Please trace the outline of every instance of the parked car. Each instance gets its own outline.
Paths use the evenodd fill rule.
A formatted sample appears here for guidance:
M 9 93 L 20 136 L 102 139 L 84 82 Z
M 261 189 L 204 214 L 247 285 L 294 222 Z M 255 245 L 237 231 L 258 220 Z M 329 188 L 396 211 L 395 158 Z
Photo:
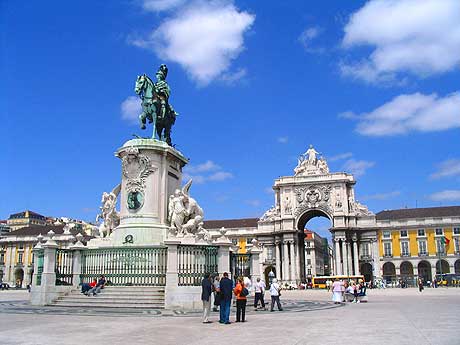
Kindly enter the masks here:
M 9 284 L 5 283 L 0 283 L 0 289 L 3 290 L 8 290 L 10 288 Z

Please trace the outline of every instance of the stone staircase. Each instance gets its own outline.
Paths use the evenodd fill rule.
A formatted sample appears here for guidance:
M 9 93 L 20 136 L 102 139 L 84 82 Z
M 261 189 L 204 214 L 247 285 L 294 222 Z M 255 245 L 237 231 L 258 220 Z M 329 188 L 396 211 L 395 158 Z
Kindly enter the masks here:
M 108 286 L 102 290 L 100 294 L 88 297 L 80 292 L 80 290 L 73 290 L 68 294 L 61 297 L 52 304 L 53 306 L 64 307 L 100 308 L 126 308 L 149 309 L 164 309 L 165 290 L 164 287 L 136 286 Z

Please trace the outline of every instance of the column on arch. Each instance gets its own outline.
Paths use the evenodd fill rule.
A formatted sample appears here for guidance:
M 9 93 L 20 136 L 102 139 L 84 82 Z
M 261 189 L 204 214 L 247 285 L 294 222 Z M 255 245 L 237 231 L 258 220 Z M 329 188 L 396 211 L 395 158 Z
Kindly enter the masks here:
M 356 236 L 352 238 L 353 242 L 353 252 L 354 274 L 356 275 L 360 274 L 359 265 L 359 256 L 358 249 L 357 238 Z
M 281 279 L 281 258 L 280 247 L 280 243 L 279 241 L 275 241 L 275 245 L 276 267 L 276 278 Z
M 283 267 L 283 276 L 282 280 L 284 281 L 288 281 L 289 279 L 289 260 L 288 243 L 285 239 L 283 242 L 283 260 L 282 260 L 284 264 Z
M 290 245 L 291 265 L 291 280 L 297 282 L 298 278 L 297 258 L 296 247 L 296 245 L 294 241 L 292 241 L 291 243 L 290 241 Z
M 347 275 L 352 275 L 352 271 L 353 271 L 352 267 L 353 263 L 352 262 L 352 252 L 350 240 L 348 240 L 346 241 L 347 253 Z
M 335 274 L 338 275 L 342 275 L 341 256 L 340 249 L 340 245 L 339 241 L 341 241 L 337 238 L 334 238 L 335 246 Z

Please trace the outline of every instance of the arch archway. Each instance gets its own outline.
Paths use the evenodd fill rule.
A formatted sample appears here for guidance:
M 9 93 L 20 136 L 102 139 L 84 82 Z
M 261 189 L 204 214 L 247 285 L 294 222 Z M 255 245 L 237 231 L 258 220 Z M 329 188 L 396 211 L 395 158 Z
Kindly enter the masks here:
M 450 269 L 449 265 L 447 261 L 443 259 L 436 261 L 436 274 L 441 274 L 441 272 L 442 270 L 442 274 L 450 273 Z
M 16 286 L 22 287 L 22 285 L 24 278 L 24 270 L 21 268 L 17 268 L 14 273 L 15 281 Z
M 456 261 L 455 260 L 454 267 L 455 274 L 460 274 L 460 259 Z
M 320 276 L 331 274 L 331 270 L 328 253 L 328 240 L 330 236 L 329 230 L 332 226 L 332 217 L 324 211 L 319 209 L 309 209 L 300 215 L 296 221 L 296 225 L 298 232 L 298 247 L 300 255 L 300 278 L 302 282 L 310 281 L 314 275 Z M 318 237 L 310 232 L 314 232 L 322 238 L 322 240 Z
M 388 283 L 396 280 L 396 272 L 395 265 L 391 262 L 386 262 L 383 266 L 383 279 Z
M 414 275 L 414 271 L 412 263 L 408 261 L 403 261 L 400 265 L 400 276 L 401 280 L 404 285 L 402 286 L 413 286 L 415 283 Z
M 423 281 L 424 282 L 431 281 L 432 274 L 431 271 L 431 265 L 426 261 L 421 261 L 418 265 L 418 275 Z
M 360 268 L 360 272 L 362 276 L 363 275 L 366 282 L 370 282 L 373 281 L 372 265 L 369 263 L 363 263 Z
M 265 285 L 266 283 L 267 288 L 270 286 L 271 282 L 272 279 L 277 276 L 276 268 L 274 266 L 270 265 L 271 266 L 267 266 L 264 271 Z M 273 277 L 270 274 L 270 272 L 273 272 Z

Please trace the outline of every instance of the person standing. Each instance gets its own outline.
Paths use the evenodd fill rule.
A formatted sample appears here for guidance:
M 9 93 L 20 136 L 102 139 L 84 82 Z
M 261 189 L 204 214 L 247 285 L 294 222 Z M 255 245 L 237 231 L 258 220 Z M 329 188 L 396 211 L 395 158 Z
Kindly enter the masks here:
M 257 311 L 258 304 L 259 300 L 260 300 L 262 308 L 265 310 L 266 310 L 264 299 L 265 288 L 266 288 L 264 281 L 263 281 L 259 278 L 258 277 L 254 287 L 255 289 L 254 308 L 255 311 Z
M 422 292 L 424 288 L 423 284 L 423 280 L 420 278 L 418 280 L 418 284 L 419 292 Z
M 271 308 L 270 311 L 273 312 L 274 310 L 274 305 L 276 301 L 277 306 L 279 311 L 281 311 L 283 310 L 281 306 L 280 299 L 280 291 L 281 289 L 279 284 L 278 283 L 277 278 L 274 278 L 271 285 L 270 286 L 271 304 Z
M 244 284 L 244 280 L 243 277 L 239 277 L 237 281 L 237 283 L 233 291 L 236 297 L 236 306 L 237 310 L 236 315 L 236 322 L 245 322 L 245 312 L 246 308 L 248 291 Z
M 214 300 L 214 304 L 213 311 L 216 312 L 218 311 L 218 307 L 220 306 L 220 301 L 221 297 L 220 292 L 220 278 L 217 274 L 214 279 L 213 286 Z
M 209 321 L 209 317 L 211 309 L 211 303 L 212 285 L 210 275 L 209 273 L 206 273 L 201 283 L 202 289 L 201 299 L 203 304 L 203 313 L 202 322 L 205 323 L 211 323 L 211 321 Z
M 332 300 L 333 300 L 335 304 L 340 304 L 342 301 L 342 296 L 344 289 L 344 284 L 337 278 L 336 278 L 332 285 Z
M 220 318 L 219 322 L 225 324 L 230 324 L 229 318 L 230 316 L 230 309 L 232 297 L 233 283 L 228 277 L 228 273 L 224 271 L 223 277 L 220 281 L 220 291 L 221 295 L 220 310 Z

